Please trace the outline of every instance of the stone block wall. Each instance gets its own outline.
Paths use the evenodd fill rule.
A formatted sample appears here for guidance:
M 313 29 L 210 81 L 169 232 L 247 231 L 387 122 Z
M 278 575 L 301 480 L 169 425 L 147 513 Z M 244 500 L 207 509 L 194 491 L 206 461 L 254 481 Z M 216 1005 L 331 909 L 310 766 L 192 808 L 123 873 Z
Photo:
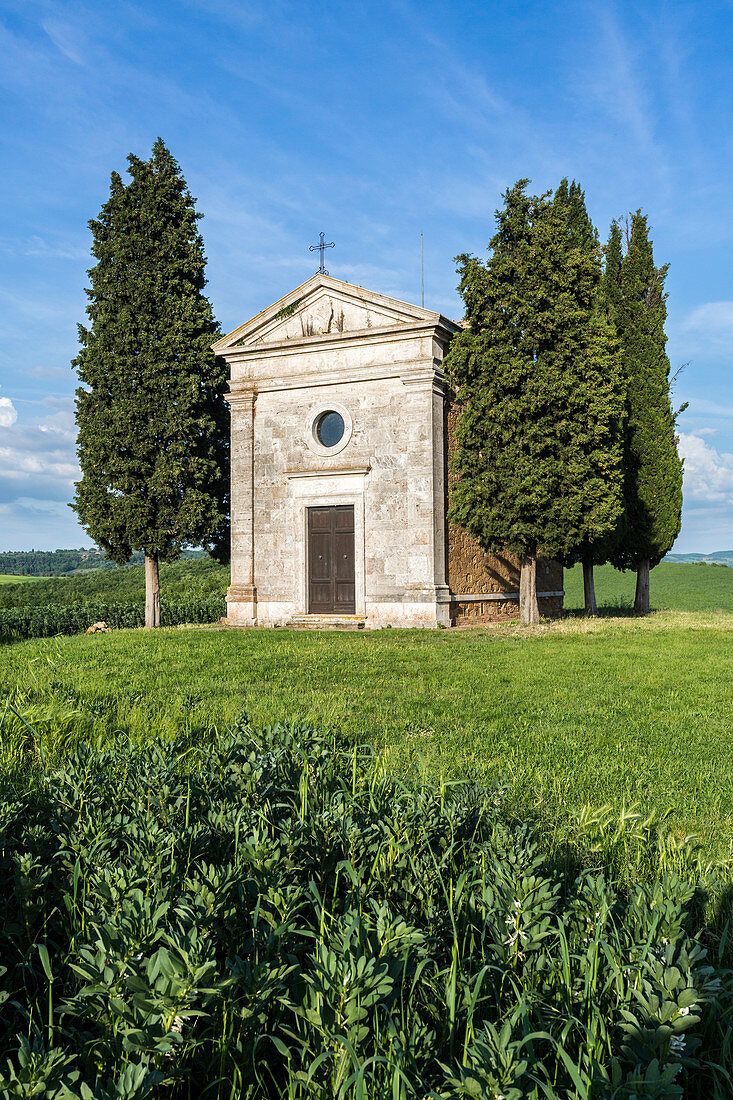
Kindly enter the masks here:
M 510 618 L 518 615 L 519 559 L 510 553 L 493 554 L 484 552 L 475 538 L 455 524 L 448 523 L 446 543 L 447 551 L 447 579 L 452 594 L 476 597 L 485 594 L 487 599 L 452 600 L 450 607 L 451 624 L 455 626 L 470 625 Z M 459 409 L 456 403 L 447 397 L 445 405 L 445 445 L 447 462 L 446 501 L 447 506 L 451 487 L 457 479 L 450 466 L 455 453 L 455 427 Z M 563 568 L 557 561 L 539 559 L 537 575 L 537 592 L 561 592 L 563 587 Z M 560 615 L 563 604 L 562 596 L 539 597 L 540 614 L 550 617 Z

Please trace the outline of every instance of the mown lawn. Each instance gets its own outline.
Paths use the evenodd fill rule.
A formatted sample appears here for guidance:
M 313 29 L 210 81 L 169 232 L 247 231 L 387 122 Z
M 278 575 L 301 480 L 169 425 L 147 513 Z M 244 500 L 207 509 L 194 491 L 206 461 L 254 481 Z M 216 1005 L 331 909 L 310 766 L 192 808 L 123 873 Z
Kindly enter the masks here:
M 576 618 L 527 632 L 514 626 L 457 631 L 302 632 L 281 630 L 231 631 L 202 628 L 138 631 L 19 643 L 1 651 L 0 692 L 17 688 L 40 700 L 77 700 L 89 714 L 100 700 L 113 703 L 115 724 L 135 737 L 172 736 L 182 729 L 221 727 L 245 708 L 256 724 L 294 718 L 377 745 L 392 768 L 404 768 L 412 760 L 435 776 L 456 777 L 473 768 L 485 776 L 504 774 L 513 799 L 553 818 L 586 804 L 639 805 L 644 810 L 667 815 L 677 835 L 700 834 L 711 857 L 730 853 L 733 810 L 733 614 L 659 612 L 646 619 L 606 618 L 592 624 Z

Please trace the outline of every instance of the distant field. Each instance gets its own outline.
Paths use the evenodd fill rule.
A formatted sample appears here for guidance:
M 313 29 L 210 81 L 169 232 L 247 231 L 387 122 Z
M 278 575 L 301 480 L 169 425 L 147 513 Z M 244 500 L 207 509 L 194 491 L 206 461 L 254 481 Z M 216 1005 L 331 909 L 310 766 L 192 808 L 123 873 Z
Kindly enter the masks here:
M 15 585 L 24 584 L 28 581 L 32 581 L 36 582 L 43 579 L 42 578 L 27 576 L 21 576 L 9 574 L 0 574 L 0 585 Z
M 119 569 L 99 570 L 67 577 L 36 578 L 6 577 L 0 592 L 0 608 L 50 604 L 66 604 L 86 600 L 103 600 L 110 603 L 139 603 L 145 600 L 144 566 L 130 566 Z M 160 565 L 162 599 L 177 600 L 225 593 L 229 580 L 229 568 L 218 564 L 210 559 L 187 558 L 173 563 Z M 31 588 L 24 582 L 30 579 L 35 582 Z
M 661 563 L 651 571 L 650 586 L 652 608 L 686 611 L 733 611 L 733 568 L 719 565 Z M 622 573 L 607 565 L 595 569 L 596 594 L 599 606 L 624 607 L 631 608 L 633 604 L 636 578 L 633 572 Z M 565 571 L 565 608 L 570 610 L 583 608 L 583 590 L 582 567 Z

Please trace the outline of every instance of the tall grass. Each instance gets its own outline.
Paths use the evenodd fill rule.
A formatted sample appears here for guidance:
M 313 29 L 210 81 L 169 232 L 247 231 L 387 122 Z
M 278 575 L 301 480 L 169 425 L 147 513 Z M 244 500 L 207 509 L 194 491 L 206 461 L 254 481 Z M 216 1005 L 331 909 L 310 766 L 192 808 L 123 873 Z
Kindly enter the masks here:
M 7 898 L 1 932 L 1 1096 L 284 1098 L 403 1100 L 414 1097 L 603 1098 L 730 1097 L 733 980 L 723 964 L 728 929 L 715 919 L 705 928 L 700 864 L 682 850 L 665 849 L 661 833 L 637 815 L 615 823 L 610 814 L 588 816 L 560 838 L 515 817 L 502 790 L 473 780 L 433 783 L 390 775 L 375 752 L 296 724 L 253 729 L 246 716 L 215 738 L 194 727 L 176 742 L 149 741 L 139 746 L 109 731 L 95 744 L 103 713 L 73 735 L 73 719 L 43 723 L 17 697 L 4 715 L 27 756 L 0 806 L 0 866 Z M 616 873 L 625 849 L 649 872 L 637 878 Z

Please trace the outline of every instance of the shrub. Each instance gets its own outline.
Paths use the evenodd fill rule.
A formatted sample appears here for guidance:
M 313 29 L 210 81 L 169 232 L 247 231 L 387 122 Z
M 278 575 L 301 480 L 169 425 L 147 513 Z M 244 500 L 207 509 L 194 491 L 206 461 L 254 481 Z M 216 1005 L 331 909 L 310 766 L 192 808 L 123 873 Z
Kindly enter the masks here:
M 123 738 L 101 751 L 81 743 L 61 768 L 44 774 L 34 788 L 0 805 L 0 866 L 7 897 L 1 929 L 0 1057 L 7 1059 L 0 1096 L 111 1097 L 385 1098 L 522 1097 L 674 1098 L 727 1096 L 732 983 L 728 972 L 716 971 L 696 933 L 695 889 L 672 874 L 624 889 L 600 868 L 569 873 L 549 856 L 540 832 L 507 817 L 499 793 L 469 781 L 445 787 L 403 785 L 386 774 L 368 751 L 331 744 L 309 729 L 283 724 L 255 732 L 244 719 L 214 744 L 153 742 L 136 748 Z
M 96 599 L 67 605 L 55 604 L 18 608 L 0 609 L 0 640 L 5 641 L 84 633 L 90 625 L 101 620 L 113 628 L 143 627 L 144 623 L 144 605 L 131 603 L 107 603 Z M 202 598 L 192 598 L 162 603 L 161 617 L 163 626 L 173 626 L 185 623 L 208 623 L 216 621 L 226 614 L 226 604 L 221 596 L 210 596 Z

